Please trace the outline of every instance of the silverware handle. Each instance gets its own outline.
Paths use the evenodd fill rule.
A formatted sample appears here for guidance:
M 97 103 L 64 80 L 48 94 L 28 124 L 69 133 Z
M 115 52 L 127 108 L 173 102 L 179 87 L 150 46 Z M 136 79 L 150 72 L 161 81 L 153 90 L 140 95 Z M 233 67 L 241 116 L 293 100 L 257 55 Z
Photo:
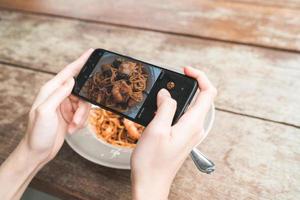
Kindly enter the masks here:
M 197 149 L 195 148 L 194 147 L 190 154 L 191 157 L 194 163 L 198 169 L 200 171 L 204 173 L 210 174 L 211 173 L 215 170 L 215 164 L 211 161 Z

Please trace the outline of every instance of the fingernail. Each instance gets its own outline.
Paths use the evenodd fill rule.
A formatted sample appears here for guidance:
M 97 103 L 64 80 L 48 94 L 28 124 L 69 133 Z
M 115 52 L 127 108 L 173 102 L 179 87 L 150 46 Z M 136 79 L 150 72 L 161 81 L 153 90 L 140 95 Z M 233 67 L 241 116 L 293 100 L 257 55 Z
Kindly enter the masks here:
M 165 89 L 164 88 L 160 90 L 159 93 L 160 96 L 170 97 L 170 93 Z
M 77 117 L 75 116 L 73 120 L 73 123 L 77 125 L 81 122 L 80 121 L 79 117 Z
M 68 132 L 71 134 L 75 132 L 76 131 L 76 127 L 75 126 L 71 124 L 68 129 Z
M 189 70 L 193 70 L 194 68 L 190 66 L 186 66 L 185 69 Z

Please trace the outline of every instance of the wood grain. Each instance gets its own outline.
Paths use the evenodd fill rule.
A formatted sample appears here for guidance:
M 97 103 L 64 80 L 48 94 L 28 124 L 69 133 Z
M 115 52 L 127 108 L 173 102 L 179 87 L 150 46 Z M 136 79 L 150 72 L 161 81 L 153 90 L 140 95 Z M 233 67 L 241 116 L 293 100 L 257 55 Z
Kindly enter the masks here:
M 219 94 L 216 103 L 218 108 L 238 113 L 245 114 L 298 126 L 300 126 L 300 111 L 300 65 L 300 54 L 236 45 L 158 33 L 82 22 L 78 21 L 38 16 L 13 12 L 1 11 L 0 32 L 0 61 L 28 67 L 37 70 L 43 70 L 55 73 L 79 56 L 82 52 L 91 47 L 99 47 L 109 49 L 176 70 L 181 70 L 181 66 L 188 65 L 194 66 L 205 71 L 219 90 Z
M 76 18 L 98 22 L 102 22 L 154 30 L 214 39 L 278 48 L 291 50 L 300 51 L 300 19 L 299 10 L 292 9 L 288 9 L 283 6 L 272 7 L 260 6 L 253 4 L 236 3 L 231 1 L 191 0 L 179 1 L 170 0 L 162 1 L 157 0 L 151 1 L 144 0 L 136 1 L 132 0 L 120 1 L 112 1 L 85 0 L 78 1 L 66 0 L 44 1 L 26 0 L 28 1 L 18 0 L 14 1 L 8 0 L 1 0 L 0 7 L 27 11 Z
M 300 1 L 298 0 L 229 0 L 232 2 L 246 3 L 258 6 L 264 6 L 279 7 L 293 9 L 300 9 Z M 229 2 L 226 0 L 216 0 L 219 1 L 225 1 Z
M 209 156 L 216 163 L 217 169 L 213 175 L 205 175 L 197 171 L 190 158 L 187 159 L 178 174 L 172 187 L 170 195 L 170 200 L 203 199 L 218 199 L 222 200 L 237 199 L 272 199 L 276 200 L 287 199 L 294 199 L 300 195 L 299 185 L 300 181 L 300 129 L 224 112 L 218 111 L 214 127 L 211 133 L 199 148 Z M 37 185 L 48 192 L 53 191 L 58 195 L 67 199 L 93 200 L 100 199 L 120 199 L 125 200 L 130 199 L 130 171 L 110 169 L 96 165 L 80 157 L 65 144 L 57 157 L 38 173 L 33 185 Z M 1 73 L 0 78 L 0 153 L 1 163 L 14 148 L 22 137 L 26 127 L 27 113 L 34 98 L 40 86 L 53 76 L 50 75 L 0 64 Z

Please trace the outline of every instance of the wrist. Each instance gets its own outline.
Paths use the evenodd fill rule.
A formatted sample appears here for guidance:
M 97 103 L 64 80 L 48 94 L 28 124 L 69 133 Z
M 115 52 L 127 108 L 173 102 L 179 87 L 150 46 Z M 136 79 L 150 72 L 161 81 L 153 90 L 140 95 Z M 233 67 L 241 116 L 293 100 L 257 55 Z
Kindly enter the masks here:
M 19 144 L 16 150 L 20 156 L 19 162 L 20 162 L 21 167 L 22 169 L 22 165 L 26 165 L 30 168 L 36 170 L 37 170 L 43 166 L 48 162 L 45 157 L 47 157 L 42 153 L 38 152 L 29 147 L 27 140 L 24 137 Z
M 30 150 L 24 141 L 23 139 L 16 148 L 2 164 L 0 168 L 0 183 L 6 183 L 1 186 L 0 193 L 1 199 L 17 199 L 18 195 L 22 194 L 26 187 L 34 176 L 42 167 L 40 160 L 36 158 L 34 154 Z
M 137 178 L 132 174 L 131 173 L 132 185 L 132 192 L 133 198 L 134 200 L 138 200 L 142 199 L 144 200 L 151 199 L 164 200 L 168 199 L 169 192 L 171 185 L 172 181 L 169 181 L 169 179 L 162 177 L 160 178 L 148 177 L 141 176 Z

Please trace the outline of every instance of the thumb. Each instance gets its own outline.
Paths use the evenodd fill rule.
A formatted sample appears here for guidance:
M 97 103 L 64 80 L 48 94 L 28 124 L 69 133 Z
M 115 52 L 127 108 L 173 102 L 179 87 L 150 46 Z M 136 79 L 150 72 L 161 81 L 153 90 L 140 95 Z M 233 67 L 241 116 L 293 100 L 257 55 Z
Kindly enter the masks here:
M 177 107 L 177 103 L 176 102 L 171 96 L 169 92 L 165 89 L 162 89 L 158 92 L 157 97 L 157 111 L 155 116 L 153 120 L 152 121 L 156 123 L 154 124 L 161 124 L 165 126 L 171 126 L 172 124 L 173 118 Z

